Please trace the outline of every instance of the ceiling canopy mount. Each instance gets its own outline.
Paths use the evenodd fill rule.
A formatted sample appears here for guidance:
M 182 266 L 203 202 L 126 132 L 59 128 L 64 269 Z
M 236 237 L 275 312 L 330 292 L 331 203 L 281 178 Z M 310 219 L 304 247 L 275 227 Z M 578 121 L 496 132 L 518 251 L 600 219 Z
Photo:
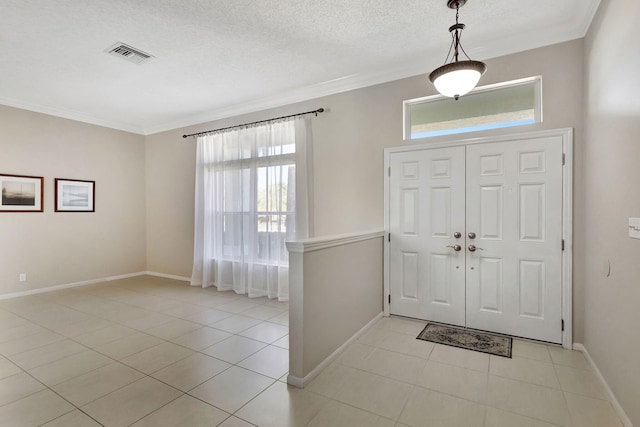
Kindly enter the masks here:
M 458 9 L 462 7 L 466 4 L 467 0 L 448 0 L 447 5 L 449 8 L 454 9 Z

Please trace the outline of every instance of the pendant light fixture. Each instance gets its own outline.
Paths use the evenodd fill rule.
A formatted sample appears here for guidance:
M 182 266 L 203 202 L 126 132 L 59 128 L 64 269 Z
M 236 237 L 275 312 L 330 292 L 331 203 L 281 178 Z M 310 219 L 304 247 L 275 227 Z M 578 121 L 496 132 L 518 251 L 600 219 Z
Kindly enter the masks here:
M 441 94 L 448 97 L 452 97 L 457 100 L 470 91 L 476 86 L 480 78 L 487 68 L 486 64 L 480 61 L 471 60 L 464 50 L 461 44 L 461 34 L 466 25 L 458 22 L 459 16 L 459 8 L 465 5 L 468 0 L 447 0 L 447 6 L 452 9 L 456 9 L 456 23 L 449 28 L 452 38 L 452 44 L 445 60 L 445 64 L 432 71 L 429 76 L 430 81 Z M 459 60 L 459 50 L 466 56 L 467 60 Z

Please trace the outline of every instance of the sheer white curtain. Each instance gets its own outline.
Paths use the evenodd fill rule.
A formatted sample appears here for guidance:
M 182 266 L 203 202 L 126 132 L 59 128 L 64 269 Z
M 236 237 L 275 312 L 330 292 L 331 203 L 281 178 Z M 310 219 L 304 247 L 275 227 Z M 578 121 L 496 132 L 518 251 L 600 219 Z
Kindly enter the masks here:
M 310 126 L 307 119 L 293 119 L 199 137 L 197 141 L 195 210 L 194 262 L 191 285 L 204 287 L 215 286 L 220 290 L 230 290 L 253 297 L 265 296 L 283 301 L 288 300 L 288 255 L 284 241 L 309 236 L 309 228 L 312 223 L 309 213 L 310 185 L 312 158 Z

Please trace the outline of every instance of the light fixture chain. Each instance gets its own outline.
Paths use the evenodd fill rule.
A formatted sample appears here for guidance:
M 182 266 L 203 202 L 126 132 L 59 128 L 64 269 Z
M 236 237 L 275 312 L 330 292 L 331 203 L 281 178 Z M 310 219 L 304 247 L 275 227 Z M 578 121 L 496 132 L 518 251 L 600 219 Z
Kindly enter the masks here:
M 470 60 L 471 59 L 464 49 L 461 42 L 462 31 L 459 29 L 455 30 L 456 36 L 456 48 L 455 53 L 456 63 L 458 60 L 458 46 L 466 57 L 466 58 Z M 456 4 L 456 26 L 459 25 L 459 4 Z
M 460 30 L 456 27 L 454 39 L 455 37 L 455 48 L 454 52 L 455 62 L 458 62 L 459 58 L 458 60 L 459 54 L 458 49 L 460 41 L 460 35 L 459 37 Z M 460 25 L 459 24 L 459 4 L 456 4 L 456 26 Z

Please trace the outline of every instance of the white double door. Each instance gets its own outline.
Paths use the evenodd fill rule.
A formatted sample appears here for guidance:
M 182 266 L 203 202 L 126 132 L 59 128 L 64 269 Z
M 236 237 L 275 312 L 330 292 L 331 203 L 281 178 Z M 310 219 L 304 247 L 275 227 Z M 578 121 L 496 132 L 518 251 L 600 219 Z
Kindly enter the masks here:
M 390 153 L 389 200 L 389 223 L 390 313 L 405 316 L 558 343 L 562 342 L 562 178 L 562 142 L 551 137 L 525 140 Z

